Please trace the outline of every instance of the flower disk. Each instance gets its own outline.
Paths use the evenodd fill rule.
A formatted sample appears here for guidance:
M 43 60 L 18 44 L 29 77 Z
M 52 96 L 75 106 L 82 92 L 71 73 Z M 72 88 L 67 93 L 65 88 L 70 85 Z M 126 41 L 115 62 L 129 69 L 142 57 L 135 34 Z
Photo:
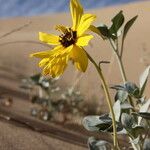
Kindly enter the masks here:
M 66 29 L 66 32 L 60 36 L 59 35 L 60 39 L 59 42 L 65 47 L 67 47 L 71 45 L 76 43 L 77 37 L 77 32 L 72 30 L 70 27 L 67 31 Z

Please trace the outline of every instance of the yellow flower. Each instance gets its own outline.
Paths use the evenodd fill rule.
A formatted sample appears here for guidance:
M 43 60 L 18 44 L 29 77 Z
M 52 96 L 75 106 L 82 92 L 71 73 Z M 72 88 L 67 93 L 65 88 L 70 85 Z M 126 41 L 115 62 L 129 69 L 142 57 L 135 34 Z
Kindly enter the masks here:
M 85 31 L 87 31 L 91 25 L 91 23 L 95 20 L 96 16 L 91 14 L 83 14 L 83 9 L 79 1 L 80 0 L 70 0 L 70 9 L 72 17 L 73 23 L 72 28 L 70 28 L 60 25 L 56 26 L 56 29 L 60 31 L 62 35 L 58 36 L 41 32 L 39 32 L 39 38 L 41 41 L 51 45 L 57 45 L 51 50 L 49 50 L 32 54 L 31 53 L 31 57 L 34 56 L 38 58 L 41 58 L 41 61 L 39 63 L 39 67 L 43 67 L 43 74 L 46 75 L 51 75 L 52 77 L 56 77 L 61 75 L 64 71 L 67 66 L 69 60 L 72 60 L 77 69 L 83 72 L 85 72 L 87 68 L 88 64 L 88 58 L 83 46 L 87 46 L 89 42 L 93 37 L 92 35 L 86 34 L 85 35 Z

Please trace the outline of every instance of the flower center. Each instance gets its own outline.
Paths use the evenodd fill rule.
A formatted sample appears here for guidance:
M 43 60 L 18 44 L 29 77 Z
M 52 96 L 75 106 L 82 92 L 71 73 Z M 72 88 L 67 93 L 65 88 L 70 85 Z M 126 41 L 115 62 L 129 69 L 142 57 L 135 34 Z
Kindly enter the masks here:
M 59 36 L 60 38 L 59 42 L 65 47 L 67 47 L 71 45 L 76 43 L 77 36 L 77 32 L 72 30 L 73 29 L 69 28 L 65 31 L 66 32 Z

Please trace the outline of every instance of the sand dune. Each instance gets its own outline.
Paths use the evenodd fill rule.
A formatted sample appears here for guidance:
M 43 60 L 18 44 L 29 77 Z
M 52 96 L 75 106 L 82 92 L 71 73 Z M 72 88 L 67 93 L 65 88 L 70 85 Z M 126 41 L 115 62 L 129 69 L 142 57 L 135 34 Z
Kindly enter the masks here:
M 0 66 L 5 68 L 10 69 L 10 73 L 15 72 L 28 76 L 35 73 L 39 71 L 39 69 L 36 64 L 39 61 L 35 58 L 29 58 L 29 54 L 38 51 L 49 49 L 46 45 L 41 45 L 38 40 L 38 32 L 40 31 L 52 33 L 57 33 L 54 29 L 55 25 L 59 24 L 70 25 L 71 27 L 71 19 L 70 14 L 63 13 L 61 14 L 49 15 L 45 16 L 29 17 L 25 17 L 6 19 L 0 20 L 0 36 L 4 35 L 4 34 L 31 22 L 31 24 L 21 30 L 11 34 L 10 35 L 0 39 Z M 132 18 L 134 16 L 138 14 L 139 16 L 133 27 L 129 33 L 126 40 L 125 45 L 125 49 L 123 59 L 127 73 L 128 80 L 138 83 L 138 79 L 140 74 L 144 69 L 146 64 L 150 64 L 150 41 L 150 29 L 149 31 L 150 23 L 149 15 L 150 13 L 150 4 L 150 1 L 141 2 L 120 6 L 104 8 L 104 9 L 91 10 L 90 12 L 97 15 L 97 20 L 94 25 L 97 25 L 101 23 L 110 24 L 110 20 L 115 14 L 123 9 L 126 19 Z M 100 91 L 100 82 L 98 81 L 98 77 L 95 70 L 91 64 L 89 64 L 89 67 L 85 74 L 81 74 L 81 79 L 78 85 L 81 90 L 85 95 L 89 99 L 95 98 L 101 99 L 100 102 L 102 106 L 104 104 L 103 97 Z M 91 43 L 93 47 L 89 46 L 85 49 L 98 61 L 103 60 L 110 60 L 113 55 L 111 48 L 107 41 L 103 41 L 103 40 L 96 36 L 95 35 L 95 39 Z M 122 82 L 116 61 L 111 65 L 104 65 L 103 68 L 109 84 L 117 84 Z M 72 65 L 69 66 L 62 77 L 60 84 L 64 87 L 71 85 L 75 82 L 77 73 Z

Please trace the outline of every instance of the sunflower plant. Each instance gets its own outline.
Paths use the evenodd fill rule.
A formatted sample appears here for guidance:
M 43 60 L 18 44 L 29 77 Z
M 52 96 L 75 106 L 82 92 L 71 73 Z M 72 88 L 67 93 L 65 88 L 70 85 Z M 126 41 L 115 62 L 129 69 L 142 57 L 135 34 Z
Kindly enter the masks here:
M 39 40 L 55 47 L 53 49 L 35 53 L 30 55 L 32 57 L 36 57 L 41 59 L 38 66 L 43 68 L 43 75 L 48 75 L 54 78 L 62 75 L 65 70 L 67 66 L 69 61 L 72 61 L 75 67 L 81 72 L 85 72 L 88 66 L 88 61 L 90 61 L 96 69 L 99 76 L 110 112 L 106 114 L 99 116 L 88 116 L 83 119 L 83 124 L 86 129 L 92 131 L 103 132 L 107 132 L 111 134 L 113 138 L 113 143 L 107 142 L 109 141 L 97 140 L 91 136 L 88 141 L 89 149 L 92 150 L 110 149 L 119 150 L 124 146 L 126 150 L 128 146 L 135 150 L 148 150 L 150 145 L 149 134 L 149 130 L 150 126 L 149 121 L 150 117 L 150 113 L 148 112 L 150 104 L 150 98 L 149 100 L 145 97 L 144 93 L 147 83 L 150 71 L 150 66 L 148 66 L 142 75 L 141 74 L 139 85 L 128 81 L 125 69 L 123 63 L 122 58 L 124 45 L 127 34 L 129 30 L 134 23 L 137 18 L 137 15 L 131 19 L 123 26 L 125 19 L 122 10 L 111 20 L 112 22 L 111 27 L 104 24 L 96 27 L 92 24 L 96 18 L 96 16 L 92 14 L 85 14 L 79 0 L 70 0 L 70 10 L 72 18 L 72 27 L 68 27 L 61 25 L 57 25 L 56 28 L 60 33 L 59 36 L 47 33 L 39 32 Z M 105 61 L 96 62 L 84 48 L 84 47 L 88 45 L 90 40 L 93 38 L 93 35 L 87 33 L 90 30 L 98 35 L 107 42 L 108 41 L 112 47 L 113 52 L 115 53 L 116 57 L 123 81 L 123 84 L 115 85 L 109 88 L 102 70 L 101 66 Z M 121 146 L 118 138 L 118 134 L 123 134 L 127 136 L 130 141 L 127 145 Z M 116 90 L 115 98 L 110 97 L 110 90 L 112 89 Z M 119 41 L 121 38 L 121 46 L 119 46 Z

